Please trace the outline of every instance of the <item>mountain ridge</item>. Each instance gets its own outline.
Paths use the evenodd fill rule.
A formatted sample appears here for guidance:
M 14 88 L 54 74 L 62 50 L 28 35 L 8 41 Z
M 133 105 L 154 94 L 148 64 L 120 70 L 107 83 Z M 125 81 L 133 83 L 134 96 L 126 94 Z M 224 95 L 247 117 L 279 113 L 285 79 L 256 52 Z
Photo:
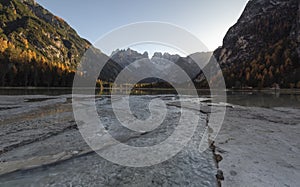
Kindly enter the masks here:
M 122 68 L 129 67 L 131 72 L 136 72 L 141 77 L 144 75 L 149 75 L 153 71 L 153 78 L 156 76 L 160 76 L 165 77 L 172 80 L 176 83 L 180 83 L 182 84 L 190 80 L 185 80 L 179 81 L 176 76 L 181 73 L 178 71 L 178 67 L 186 73 L 191 80 L 193 80 L 201 70 L 197 63 L 207 64 L 206 63 L 211 55 L 211 52 L 201 52 L 190 55 L 186 57 L 182 57 L 177 54 L 170 54 L 166 52 L 165 53 L 159 52 L 155 52 L 152 57 L 149 57 L 148 53 L 144 52 L 143 54 L 129 48 L 127 49 L 117 50 L 112 53 L 111 58 L 114 62 L 118 63 Z M 162 80 L 153 79 L 149 79 L 155 82 Z M 132 74 L 131 76 L 133 77 L 136 75 Z M 141 72 L 142 69 L 146 72 Z M 142 66 L 145 68 L 140 68 Z

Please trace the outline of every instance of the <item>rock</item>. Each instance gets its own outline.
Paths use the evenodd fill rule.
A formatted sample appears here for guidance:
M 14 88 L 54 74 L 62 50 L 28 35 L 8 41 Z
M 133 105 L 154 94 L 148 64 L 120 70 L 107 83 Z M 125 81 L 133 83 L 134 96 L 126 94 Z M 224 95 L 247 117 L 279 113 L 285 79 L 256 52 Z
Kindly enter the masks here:
M 221 181 L 225 180 L 224 179 L 223 171 L 222 170 L 218 170 L 216 176 L 217 179 Z
M 236 176 L 237 174 L 237 172 L 232 170 L 230 172 L 231 177 L 232 176 Z
M 215 154 L 215 158 L 217 163 L 221 162 L 223 159 L 223 157 L 219 154 Z
M 76 155 L 79 154 L 79 151 L 74 151 L 73 150 L 72 155 Z

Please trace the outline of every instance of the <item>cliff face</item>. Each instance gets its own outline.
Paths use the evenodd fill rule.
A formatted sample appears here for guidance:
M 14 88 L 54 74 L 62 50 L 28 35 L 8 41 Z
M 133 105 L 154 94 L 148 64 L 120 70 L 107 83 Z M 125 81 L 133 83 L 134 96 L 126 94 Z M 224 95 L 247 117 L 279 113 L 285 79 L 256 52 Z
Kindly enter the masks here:
M 250 0 L 241 16 L 236 24 L 229 29 L 223 41 L 223 46 L 217 49 L 214 54 L 222 69 L 226 82 L 227 87 L 244 87 L 248 86 L 255 87 L 270 87 L 278 84 L 282 87 L 290 88 L 291 87 L 300 87 L 300 64 L 299 57 L 300 47 L 299 43 L 300 39 L 299 22 L 299 0 Z
M 113 60 L 123 67 L 123 68 L 129 65 L 137 60 L 143 59 L 147 58 L 146 59 L 150 58 L 148 57 L 148 53 L 146 52 L 142 54 L 138 53 L 138 52 L 133 50 L 129 48 L 127 50 L 121 49 L 123 50 L 118 50 L 114 51 L 112 55 L 111 54 L 111 59 Z

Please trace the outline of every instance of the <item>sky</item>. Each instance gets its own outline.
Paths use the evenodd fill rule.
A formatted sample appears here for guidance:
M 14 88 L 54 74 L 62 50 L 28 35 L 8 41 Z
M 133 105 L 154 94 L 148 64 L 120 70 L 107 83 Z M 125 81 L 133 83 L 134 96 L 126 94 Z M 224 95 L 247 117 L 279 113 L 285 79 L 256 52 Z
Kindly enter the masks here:
M 186 30 L 194 35 L 203 42 L 210 52 L 222 45 L 223 38 L 230 27 L 236 23 L 245 7 L 248 0 L 232 0 L 228 1 L 218 0 L 190 0 L 186 1 L 182 0 L 35 0 L 40 4 L 51 12 L 67 21 L 77 32 L 80 36 L 94 43 L 100 38 L 111 31 L 122 26 L 138 22 L 149 21 L 156 21 L 170 23 L 178 26 Z M 147 50 L 151 55 L 152 51 L 150 44 L 145 46 L 135 47 L 139 51 Z M 160 46 L 159 51 L 166 52 L 175 53 L 171 48 Z M 159 46 L 151 47 L 157 49 Z

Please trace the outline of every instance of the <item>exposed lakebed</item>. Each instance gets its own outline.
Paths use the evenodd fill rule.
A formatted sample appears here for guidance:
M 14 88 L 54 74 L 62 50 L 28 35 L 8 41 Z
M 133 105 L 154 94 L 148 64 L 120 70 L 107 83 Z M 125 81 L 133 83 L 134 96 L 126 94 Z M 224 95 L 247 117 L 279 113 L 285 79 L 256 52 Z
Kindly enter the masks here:
M 219 105 L 226 108 L 227 112 L 223 126 L 215 143 L 217 153 L 223 156 L 223 160 L 217 165 L 211 148 L 203 153 L 199 151 L 199 143 L 206 125 L 207 116 L 211 112 L 209 98 L 206 96 L 201 100 L 201 111 L 192 110 L 195 114 L 200 116 L 199 125 L 191 141 L 182 151 L 172 158 L 162 163 L 153 166 L 142 168 L 135 168 L 122 166 L 109 162 L 93 152 L 83 139 L 74 120 L 71 102 L 71 95 L 38 95 L 0 96 L 0 133 L 0 185 L 5 186 L 75 186 L 79 185 L 86 186 L 217 186 L 216 174 L 218 169 L 223 170 L 225 178 L 222 186 L 259 186 L 263 185 L 288 186 L 295 186 L 299 181 L 300 166 L 298 162 L 300 153 L 299 148 L 299 95 L 258 95 L 246 93 L 248 94 L 229 94 L 228 101 L 234 105 Z M 145 107 L 149 101 L 155 98 L 160 98 L 167 103 L 168 113 L 164 122 L 159 128 L 147 133 L 137 133 L 124 129 L 120 129 L 112 112 L 109 96 L 97 96 L 96 100 L 98 113 L 101 113 L 102 121 L 111 134 L 117 139 L 129 145 L 142 146 L 149 146 L 164 140 L 174 131 L 174 124 L 177 124 L 180 110 L 191 110 L 190 108 L 178 107 L 178 96 L 171 95 L 151 95 L 133 96 L 130 105 L 136 116 L 143 119 L 148 117 L 149 110 Z M 263 101 L 259 103 L 266 106 L 258 106 L 259 102 L 246 102 L 247 98 Z M 275 101 L 279 99 L 281 103 L 276 105 Z M 189 96 L 187 100 L 194 100 Z
M 37 186 L 58 185 L 111 186 L 149 186 L 158 185 L 199 186 L 217 186 L 216 176 L 217 170 L 212 151 L 209 149 L 202 154 L 198 149 L 202 133 L 205 128 L 207 116 L 199 111 L 192 111 L 200 116 L 199 125 L 191 141 L 182 151 L 172 158 L 162 163 L 152 166 L 140 168 L 125 167 L 109 162 L 92 151 L 86 144 L 78 130 L 73 117 L 70 95 L 53 96 L 30 95 L 26 96 L 1 96 L 1 106 L 7 105 L 17 107 L 0 111 L 1 121 L 0 168 L 0 184 L 7 186 L 28 186 L 33 185 Z M 117 123 L 112 111 L 109 96 L 98 96 L 96 100 L 98 112 L 102 114 L 102 120 L 111 134 L 117 139 L 129 145 L 142 146 L 151 146 L 167 138 L 174 130 L 181 108 L 174 106 L 167 106 L 168 113 L 164 122 L 160 127 L 148 133 L 136 133 L 124 128 L 118 128 Z M 153 99 L 158 97 L 167 102 L 175 102 L 178 98 L 174 95 L 162 96 L 133 96 L 130 103 L 136 115 L 142 118 L 147 118 L 148 108 L 141 103 L 147 103 Z

